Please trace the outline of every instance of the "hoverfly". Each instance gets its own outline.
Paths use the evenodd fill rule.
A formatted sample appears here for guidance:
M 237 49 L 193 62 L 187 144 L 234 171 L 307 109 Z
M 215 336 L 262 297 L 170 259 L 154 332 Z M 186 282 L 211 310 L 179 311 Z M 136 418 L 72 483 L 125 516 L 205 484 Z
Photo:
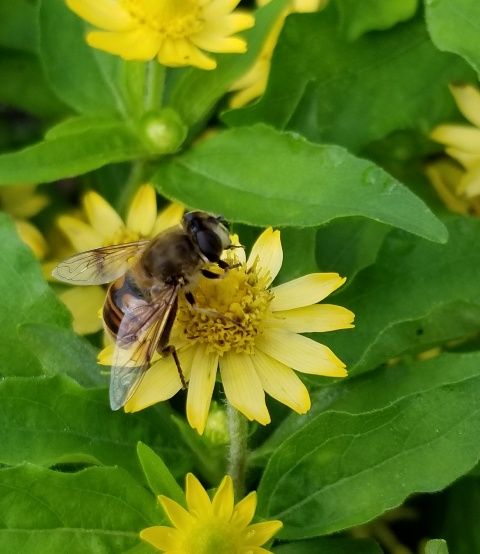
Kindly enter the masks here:
M 183 291 L 188 302 L 194 305 L 195 300 L 191 291 L 200 273 L 209 278 L 219 278 L 218 274 L 203 267 L 208 263 L 215 263 L 225 271 L 230 267 L 221 257 L 225 249 L 234 248 L 230 241 L 228 224 L 223 217 L 216 217 L 201 211 L 185 213 L 180 225 L 162 232 L 153 239 L 93 249 L 73 256 L 58 264 L 52 274 L 58 280 L 77 285 L 96 285 L 110 283 L 103 308 L 104 329 L 115 341 L 115 345 L 110 382 L 110 403 L 112 410 L 119 410 L 134 393 L 147 369 L 156 350 L 163 355 L 171 354 L 175 361 L 184 388 L 185 382 L 176 351 L 169 343 L 170 333 L 176 316 L 179 292 Z

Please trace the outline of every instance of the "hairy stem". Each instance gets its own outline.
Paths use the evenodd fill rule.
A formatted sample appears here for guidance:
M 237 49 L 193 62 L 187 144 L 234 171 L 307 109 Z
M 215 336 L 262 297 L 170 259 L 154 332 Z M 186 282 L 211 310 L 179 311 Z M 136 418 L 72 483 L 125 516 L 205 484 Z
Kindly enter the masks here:
M 239 499 L 243 497 L 245 490 L 245 481 L 247 453 L 248 423 L 244 416 L 227 402 L 227 410 L 228 424 L 230 439 L 228 467 L 228 472 L 231 476 L 233 480 L 236 498 Z

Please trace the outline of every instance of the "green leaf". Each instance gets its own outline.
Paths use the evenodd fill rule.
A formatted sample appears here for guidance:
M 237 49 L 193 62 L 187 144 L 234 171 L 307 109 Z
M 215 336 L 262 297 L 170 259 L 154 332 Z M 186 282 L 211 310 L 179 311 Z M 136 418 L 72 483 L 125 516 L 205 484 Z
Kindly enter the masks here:
M 160 192 L 169 198 L 207 211 L 221 213 L 230 220 L 260 226 L 268 225 L 300 227 L 321 225 L 335 218 L 359 215 L 398 227 L 432 240 L 443 242 L 447 237 L 443 224 L 436 219 L 425 204 L 397 181 L 371 162 L 354 157 L 341 147 L 312 144 L 297 135 L 280 132 L 262 125 L 249 128 L 231 129 L 202 142 L 184 154 L 170 159 L 161 164 L 153 179 Z M 255 144 L 254 154 L 250 147 Z
M 359 540 L 339 538 L 322 538 L 309 541 L 303 541 L 282 545 L 274 548 L 273 552 L 276 554 L 357 554 L 382 554 L 382 551 L 377 544 L 370 540 Z
M 317 268 L 324 272 L 337 272 L 347 277 L 347 285 L 351 284 L 352 280 L 358 272 L 374 263 L 385 238 L 389 232 L 390 228 L 375 221 L 357 218 L 350 218 L 333 221 L 317 230 L 316 239 L 316 260 Z
M 480 448 L 477 439 L 480 428 L 480 411 L 478 407 L 478 396 L 480 392 L 480 366 L 477 362 L 476 375 L 448 383 L 434 382 L 430 388 L 405 397 L 382 409 L 355 414 L 335 411 L 328 411 L 314 417 L 280 445 L 269 461 L 258 490 L 259 500 L 258 512 L 262 517 L 280 519 L 285 525 L 280 537 L 288 539 L 307 538 L 334 532 L 364 523 L 402 503 L 408 495 L 418 492 L 431 492 L 440 490 L 473 467 L 480 457 Z
M 2 83 L 0 90 L 0 102 L 9 106 L 18 108 L 42 118 L 48 118 L 57 117 L 65 113 L 66 107 L 56 98 L 46 82 L 37 58 L 30 54 L 1 50 L 0 55 L 0 79 Z
M 13 465 L 26 461 L 39 465 L 50 466 L 57 464 L 85 463 L 111 465 L 120 465 L 132 473 L 139 474 L 136 450 L 138 439 L 141 438 L 162 454 L 168 462 L 176 464 L 176 471 L 183 471 L 189 461 L 184 445 L 173 434 L 166 432 L 159 434 L 158 429 L 162 422 L 162 417 L 142 414 L 129 415 L 119 412 L 112 412 L 108 405 L 106 390 L 86 390 L 65 376 L 58 375 L 50 378 L 6 378 L 0 384 L 0 394 L 2 409 L 2 423 L 0 434 L 3 447 L 0 453 L 0 463 Z
M 185 495 L 166 465 L 164 461 L 152 449 L 140 441 L 137 445 L 137 454 L 142 468 L 150 488 L 155 495 L 164 495 L 174 500 L 182 505 L 185 504 Z
M 370 142 L 380 139 L 397 129 L 414 129 L 426 135 L 434 125 L 455 116 L 457 111 L 447 86 L 452 80 L 472 79 L 473 72 L 459 57 L 440 53 L 431 42 L 421 18 L 399 26 L 387 33 L 371 33 L 352 43 L 345 40 L 337 30 L 338 24 L 335 8 L 331 7 L 317 14 L 289 16 L 274 54 L 267 90 L 259 102 L 247 108 L 226 113 L 223 118 L 230 126 L 242 126 L 262 122 L 270 124 L 277 128 L 297 131 L 314 142 L 339 144 L 357 153 Z
M 480 221 L 452 216 L 447 221 L 450 240 L 445 246 L 431 243 L 394 231 L 386 239 L 375 264 L 359 273 L 352 285 L 335 296 L 335 303 L 350 308 L 356 315 L 357 326 L 353 332 L 345 333 L 336 332 L 321 336 L 348 365 L 350 373 L 356 373 L 374 368 L 389 359 L 407 352 L 417 353 L 449 340 L 456 339 L 477 331 L 480 324 L 480 292 L 478 286 L 480 278 L 480 256 L 476 237 L 480 231 Z
M 244 34 L 248 44 L 248 50 L 244 55 L 231 54 L 215 56 L 218 63 L 215 71 L 206 71 L 195 68 L 184 70 L 170 88 L 167 95 L 167 103 L 177 111 L 187 126 L 191 127 L 199 126 L 202 122 L 212 111 L 217 103 L 228 91 L 232 83 L 245 74 L 256 60 L 259 53 L 272 28 L 288 4 L 290 0 L 272 0 L 265 6 L 255 12 L 255 26 Z
M 360 414 L 365 411 L 367 398 L 369 410 L 379 410 L 399 400 L 465 380 L 479 375 L 480 354 L 474 352 L 461 354 L 444 354 L 429 360 L 391 366 L 312 391 L 312 408 L 306 416 L 289 415 L 274 431 L 264 444 L 253 453 L 251 460 L 253 464 L 262 466 L 275 449 L 281 446 L 283 442 L 320 414 L 331 410 Z
M 30 324 L 26 323 L 18 327 L 19 339 L 24 346 L 31 350 L 40 362 L 45 375 L 52 376 L 59 374 L 67 374 L 83 386 L 97 386 L 106 383 L 106 377 L 101 374 L 101 368 L 96 361 L 97 352 L 87 340 L 75 334 L 72 330 L 44 324 Z
M 125 471 L 119 468 L 92 468 L 76 473 L 61 473 L 29 465 L 0 470 L 0 510 L 2 514 L 0 526 L 0 551 L 4 552 L 28 554 L 68 552 L 73 554 L 122 552 L 140 542 L 139 531 L 157 522 L 159 518 L 154 497 Z
M 480 74 L 480 46 L 478 38 L 480 33 L 480 4 L 475 0 L 426 0 L 426 15 L 427 25 L 433 41 L 438 48 L 443 51 L 452 52 L 461 56 Z
M 138 113 L 141 93 L 146 64 L 137 62 L 126 62 L 117 56 L 106 54 L 88 46 L 84 40 L 87 28 L 82 19 L 69 10 L 66 4 L 61 0 L 40 0 L 40 50 L 47 77 L 58 96 L 76 111 L 83 114 L 104 116 L 114 115 L 127 118 Z
M 0 312 L 0 371 L 1 375 L 39 375 L 43 372 L 36 358 L 18 338 L 18 327 L 26 323 L 65 326 L 69 325 L 70 317 L 66 309 L 46 283 L 43 278 L 39 264 L 28 247 L 17 236 L 10 218 L 4 214 L 0 214 L 0 243 L 2 247 L 0 251 L 0 289 L 2 296 L 2 308 Z
M 0 184 L 6 185 L 14 183 L 31 182 L 49 182 L 64 178 L 76 176 L 101 167 L 107 164 L 135 159 L 145 155 L 146 149 L 140 142 L 135 133 L 126 125 L 120 122 L 107 124 L 100 120 L 97 127 L 90 127 L 75 133 L 62 133 L 55 137 L 41 142 L 17 152 L 0 155 Z
M 475 552 L 480 552 L 480 528 L 478 525 L 478 516 L 480 508 L 480 480 L 478 476 L 467 476 L 455 484 L 446 491 L 443 497 L 445 504 L 444 513 L 437 517 L 435 523 L 438 524 L 436 531 L 438 535 L 446 538 L 452 554 L 471 554 Z M 447 551 L 438 550 L 442 554 Z
M 34 3 L 28 0 L 16 0 L 13 3 L 8 1 L 0 2 L 0 20 L 2 23 L 0 26 L 0 47 L 34 53 L 37 49 L 38 37 L 38 31 L 36 7 Z M 2 87 L 6 84 L 2 80 Z
M 348 40 L 355 40 L 368 31 L 388 29 L 400 22 L 410 19 L 415 14 L 418 4 L 418 0 L 390 0 L 386 3 L 385 0 L 371 0 L 368 2 L 359 2 L 356 0 L 336 0 L 338 6 L 340 17 L 340 23 L 342 31 L 346 36 Z
M 425 546 L 425 554 L 448 554 L 448 549 L 446 541 L 441 539 L 434 539 L 428 541 Z M 454 551 L 459 554 L 460 554 L 460 551 Z M 470 550 L 469 552 L 475 552 Z

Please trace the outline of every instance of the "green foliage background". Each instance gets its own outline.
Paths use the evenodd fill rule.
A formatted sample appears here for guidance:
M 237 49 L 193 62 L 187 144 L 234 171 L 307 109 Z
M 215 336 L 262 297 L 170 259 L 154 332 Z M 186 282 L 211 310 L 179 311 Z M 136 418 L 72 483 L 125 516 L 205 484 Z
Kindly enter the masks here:
M 53 209 L 38 223 L 47 230 L 62 202 L 56 199 L 57 183 L 74 180 L 77 190 L 96 188 L 122 210 L 132 192 L 127 186 L 133 166 L 154 183 L 163 198 L 224 215 L 249 239 L 266 224 L 282 228 L 285 262 L 280 281 L 314 271 L 338 271 L 349 279 L 333 301 L 356 312 L 356 329 L 321 336 L 348 365 L 350 378 L 339 383 L 309 377 L 313 406 L 308 416 L 297 416 L 271 402 L 272 424 L 263 430 L 251 426 L 248 484 L 259 496 L 258 518 L 280 518 L 285 525 L 272 549 L 279 554 L 377 554 L 384 551 L 376 541 L 375 526 L 391 523 L 391 510 L 405 504 L 414 518 L 392 524 L 395 532 L 413 551 L 442 554 L 458 554 L 480 554 L 480 474 L 476 465 L 480 457 L 480 262 L 478 218 L 449 215 L 430 191 L 421 163 L 441 150 L 427 139 L 429 131 L 439 122 L 461 120 L 447 86 L 452 81 L 476 82 L 480 64 L 480 5 L 477 0 L 371 0 L 332 0 L 324 13 L 289 15 L 275 51 L 267 90 L 257 103 L 231 111 L 225 98 L 231 84 L 250 67 L 287 0 L 274 0 L 256 13 L 256 26 L 246 34 L 250 47 L 245 55 L 220 55 L 216 71 L 192 69 L 170 70 L 161 99 L 152 95 L 147 64 L 125 61 L 89 48 L 84 41 L 85 25 L 58 0 L 0 0 L 0 185 L 39 183 L 52 197 Z M 74 334 L 68 313 L 44 279 L 38 262 L 18 237 L 9 215 L 0 215 L 0 464 L 0 552 L 147 553 L 152 549 L 138 541 L 140 529 L 164 521 L 154 496 L 160 492 L 182 501 L 183 476 L 193 470 L 211 488 L 218 484 L 225 470 L 225 448 L 199 437 L 184 424 L 182 399 L 132 415 L 109 411 L 105 379 L 95 361 L 98 342 Z M 169 123 L 172 135 L 160 141 L 151 130 L 159 120 Z M 440 356 L 421 362 L 416 355 L 440 345 Z M 203 131 L 214 124 L 218 132 L 197 142 Z

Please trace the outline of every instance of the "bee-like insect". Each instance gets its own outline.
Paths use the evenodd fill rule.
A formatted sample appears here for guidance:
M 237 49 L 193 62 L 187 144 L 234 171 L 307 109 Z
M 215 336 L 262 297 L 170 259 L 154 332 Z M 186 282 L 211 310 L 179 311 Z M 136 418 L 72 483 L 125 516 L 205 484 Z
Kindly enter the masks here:
M 228 223 L 221 217 L 216 217 L 200 211 L 185 213 L 180 225 L 164 231 L 153 239 L 99 248 L 75 255 L 60 263 L 51 274 L 58 280 L 79 285 L 98 285 L 112 282 L 108 290 L 103 309 L 104 328 L 116 340 L 110 380 L 110 404 L 113 411 L 121 408 L 133 394 L 149 366 L 155 352 L 165 355 L 169 353 L 174 357 L 183 386 L 185 382 L 176 351 L 169 343 L 170 333 L 177 313 L 178 296 L 181 290 L 192 305 L 196 302 L 191 291 L 201 273 L 208 278 L 219 278 L 218 274 L 207 269 L 204 264 L 215 263 L 225 271 L 230 267 L 221 257 L 225 249 L 233 248 L 230 241 Z

